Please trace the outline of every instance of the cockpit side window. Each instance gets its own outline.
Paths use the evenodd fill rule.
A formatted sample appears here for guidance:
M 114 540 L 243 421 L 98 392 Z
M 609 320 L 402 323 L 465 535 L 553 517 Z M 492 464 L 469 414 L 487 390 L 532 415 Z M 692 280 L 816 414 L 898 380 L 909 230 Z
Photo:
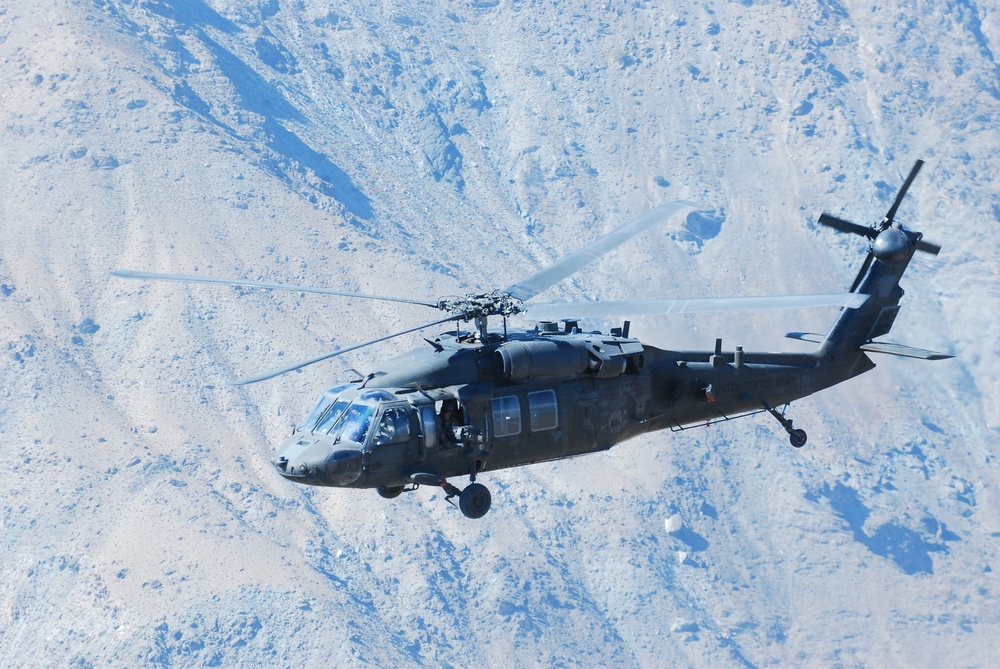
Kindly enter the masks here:
M 316 425 L 324 410 L 330 406 L 332 402 L 327 396 L 323 396 L 313 409 L 309 414 L 301 426 L 306 430 L 312 430 Z
M 374 446 L 406 442 L 410 437 L 410 425 L 408 413 L 405 408 L 390 408 L 384 412 L 374 438 Z

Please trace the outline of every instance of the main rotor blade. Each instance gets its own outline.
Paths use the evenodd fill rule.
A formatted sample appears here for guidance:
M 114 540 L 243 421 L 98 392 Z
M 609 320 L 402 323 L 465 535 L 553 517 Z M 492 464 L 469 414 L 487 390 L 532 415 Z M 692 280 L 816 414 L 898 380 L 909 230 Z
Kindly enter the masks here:
M 886 215 L 886 219 L 891 223 L 894 219 L 896 213 L 907 191 L 923 165 L 923 161 L 918 159 L 915 164 L 897 195 L 893 204 Z
M 526 301 L 575 273 L 584 267 L 601 258 L 628 240 L 648 230 L 684 209 L 698 207 L 695 203 L 687 201 L 675 201 L 661 206 L 622 226 L 582 248 L 563 257 L 551 265 L 503 291 L 519 300 Z
M 865 294 L 852 293 L 832 294 L 750 297 L 695 298 L 690 299 L 636 300 L 555 303 L 529 305 L 526 311 L 535 320 L 552 320 L 562 317 L 575 317 L 584 318 L 628 315 L 632 316 L 666 314 L 683 314 L 748 310 L 752 311 L 833 306 L 857 308 L 863 305 L 869 296 Z
M 873 229 L 869 227 L 859 225 L 834 216 L 827 213 L 822 213 L 817 221 L 823 225 L 833 228 L 841 232 L 857 234 L 873 240 L 879 234 Z
M 134 270 L 115 270 L 112 275 L 129 279 L 144 279 L 190 283 L 201 283 L 249 287 L 291 291 L 316 293 L 392 302 L 414 304 L 437 308 L 437 303 L 391 297 L 364 294 L 321 288 L 283 284 L 279 284 L 239 279 L 228 279 L 197 275 L 168 274 L 138 271 Z
M 270 371 L 257 376 L 231 382 L 231 385 L 245 385 L 269 379 L 333 357 L 396 337 L 450 321 L 462 319 L 462 316 L 452 316 L 388 335 L 366 342 L 348 347 L 282 368 Z

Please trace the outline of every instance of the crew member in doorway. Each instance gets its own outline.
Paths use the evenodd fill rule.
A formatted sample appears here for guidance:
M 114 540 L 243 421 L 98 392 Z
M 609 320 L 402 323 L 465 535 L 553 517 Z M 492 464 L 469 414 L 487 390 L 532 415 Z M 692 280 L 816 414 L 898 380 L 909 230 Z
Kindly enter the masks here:
M 457 408 L 457 404 L 455 400 L 445 400 L 442 405 L 439 416 L 439 432 L 440 442 L 444 448 L 453 447 L 461 444 L 455 434 Z

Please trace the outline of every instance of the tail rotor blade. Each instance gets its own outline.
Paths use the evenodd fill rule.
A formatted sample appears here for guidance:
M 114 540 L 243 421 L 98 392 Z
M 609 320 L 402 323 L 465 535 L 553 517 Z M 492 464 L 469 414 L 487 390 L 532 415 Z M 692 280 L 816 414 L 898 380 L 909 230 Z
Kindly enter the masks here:
M 850 293 L 854 293 L 868 271 L 875 257 L 873 253 L 869 252 L 850 289 Z
M 877 232 L 869 227 L 859 225 L 839 218 L 827 213 L 823 213 L 819 218 L 818 222 L 823 225 L 833 228 L 841 232 L 857 234 L 873 240 L 877 236 Z
M 923 165 L 923 161 L 918 159 L 915 164 L 897 195 L 893 204 L 886 215 L 886 220 L 891 223 L 894 219 L 896 213 L 907 191 Z
M 942 247 L 941 246 L 924 240 L 919 240 L 916 245 L 916 249 L 936 256 L 940 251 Z
M 896 213 L 907 191 L 919 172 L 924 162 L 918 159 L 915 163 L 903 185 L 896 197 L 894 203 L 887 213 L 886 220 L 890 225 L 893 221 Z M 916 249 L 923 252 L 936 256 L 941 250 L 941 246 L 934 243 L 922 240 L 916 241 Z

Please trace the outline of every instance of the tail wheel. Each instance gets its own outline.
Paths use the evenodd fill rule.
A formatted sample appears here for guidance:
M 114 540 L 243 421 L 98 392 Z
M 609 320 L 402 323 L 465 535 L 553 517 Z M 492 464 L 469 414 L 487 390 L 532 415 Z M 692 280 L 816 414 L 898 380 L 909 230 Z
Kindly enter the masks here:
M 489 511 L 491 504 L 491 494 L 488 489 L 484 485 L 476 483 L 472 483 L 465 488 L 462 492 L 459 499 L 459 505 L 460 509 L 465 516 L 472 519 L 477 519 L 482 517 Z
M 380 496 L 386 499 L 392 499 L 398 497 L 404 490 L 404 486 L 383 486 L 377 488 L 377 491 Z

